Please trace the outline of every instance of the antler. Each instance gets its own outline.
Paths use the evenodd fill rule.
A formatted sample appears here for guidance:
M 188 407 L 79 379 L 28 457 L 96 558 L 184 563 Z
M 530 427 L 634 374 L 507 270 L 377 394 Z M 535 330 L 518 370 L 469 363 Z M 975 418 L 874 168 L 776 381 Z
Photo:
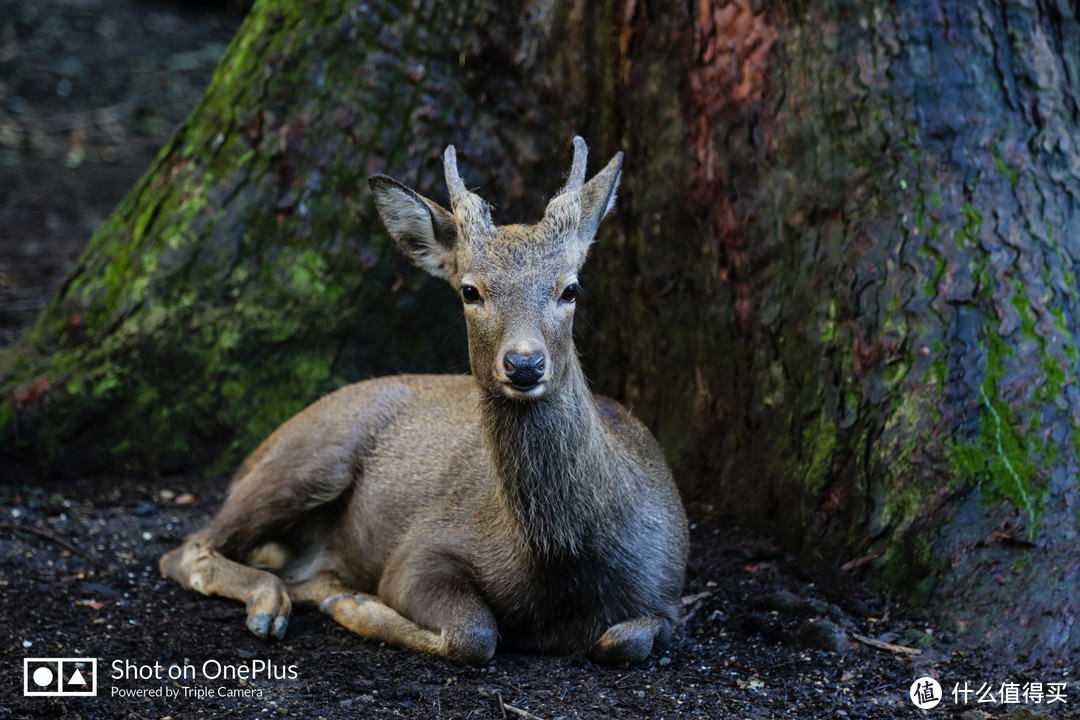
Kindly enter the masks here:
M 451 208 L 460 231 L 477 240 L 482 240 L 495 234 L 494 226 L 491 221 L 490 209 L 486 202 L 477 195 L 467 190 L 460 176 L 457 165 L 456 151 L 453 145 L 448 145 L 444 153 L 444 173 L 450 196 Z
M 582 192 L 585 181 L 585 174 L 588 151 L 583 137 L 575 136 L 573 140 L 574 154 L 569 178 L 567 183 L 559 193 L 549 201 L 543 222 L 554 230 L 556 234 L 567 237 L 576 234 L 581 215 Z
M 445 179 L 449 191 L 451 203 L 451 208 L 455 210 L 461 205 L 463 205 L 471 193 L 466 188 L 458 172 L 455 147 L 452 144 L 447 146 L 443 156 L 444 164 Z
M 567 185 L 562 192 L 568 192 L 579 191 L 584 187 L 586 166 L 588 152 L 586 144 L 581 136 L 575 136 L 573 140 L 574 150 L 574 154 L 571 171 Z

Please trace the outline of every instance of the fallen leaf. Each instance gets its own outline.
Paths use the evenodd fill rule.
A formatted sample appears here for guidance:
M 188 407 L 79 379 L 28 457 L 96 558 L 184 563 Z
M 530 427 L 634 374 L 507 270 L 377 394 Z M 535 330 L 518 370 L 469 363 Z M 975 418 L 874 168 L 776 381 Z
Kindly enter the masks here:
M 743 680 L 739 678 L 736 678 L 736 684 L 741 689 L 748 689 L 757 690 L 763 688 L 765 685 L 765 681 L 759 676 L 753 675 L 747 680 Z

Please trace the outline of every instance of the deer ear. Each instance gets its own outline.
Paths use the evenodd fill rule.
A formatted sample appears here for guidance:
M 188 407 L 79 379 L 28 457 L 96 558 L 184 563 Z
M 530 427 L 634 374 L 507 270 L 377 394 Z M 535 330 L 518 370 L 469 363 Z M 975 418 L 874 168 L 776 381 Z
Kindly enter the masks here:
M 614 206 L 616 198 L 616 192 L 621 176 L 623 153 L 619 152 L 609 162 L 607 166 L 585 184 L 582 190 L 580 221 L 578 225 L 578 243 L 587 247 L 592 243 L 601 222 Z
M 391 236 L 402 251 L 414 264 L 437 277 L 448 280 L 454 263 L 454 249 L 457 239 L 457 232 L 454 217 L 450 212 L 389 177 L 382 175 L 372 175 L 368 182 L 374 196 L 379 214 Z

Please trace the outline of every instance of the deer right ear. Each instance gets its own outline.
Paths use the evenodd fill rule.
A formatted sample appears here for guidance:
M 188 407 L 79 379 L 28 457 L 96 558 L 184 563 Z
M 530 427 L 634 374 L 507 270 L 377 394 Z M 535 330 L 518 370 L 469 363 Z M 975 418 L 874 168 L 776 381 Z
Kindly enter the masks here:
M 449 279 L 454 262 L 454 248 L 458 237 L 454 217 L 450 212 L 389 177 L 382 175 L 372 175 L 368 182 L 374 196 L 379 214 L 391 236 L 402 251 L 415 264 L 438 278 Z

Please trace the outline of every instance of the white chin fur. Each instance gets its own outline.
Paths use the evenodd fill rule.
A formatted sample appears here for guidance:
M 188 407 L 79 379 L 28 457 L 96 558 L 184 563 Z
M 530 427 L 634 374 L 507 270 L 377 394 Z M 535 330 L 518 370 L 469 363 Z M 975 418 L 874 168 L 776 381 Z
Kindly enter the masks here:
M 508 398 L 521 401 L 530 400 L 535 400 L 543 396 L 547 391 L 547 382 L 541 382 L 526 391 L 519 390 L 507 383 L 503 383 L 501 386 L 502 391 Z

